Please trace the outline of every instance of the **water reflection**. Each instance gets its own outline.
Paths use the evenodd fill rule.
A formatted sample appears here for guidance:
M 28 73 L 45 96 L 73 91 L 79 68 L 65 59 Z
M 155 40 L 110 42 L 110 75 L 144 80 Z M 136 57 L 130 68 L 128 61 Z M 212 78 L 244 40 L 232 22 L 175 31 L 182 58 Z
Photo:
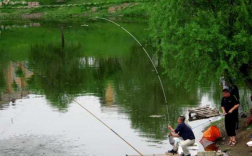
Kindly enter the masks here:
M 105 101 L 106 105 L 111 106 L 109 105 L 113 105 L 115 101 L 114 97 L 114 93 L 111 83 L 108 83 L 108 84 L 105 95 Z
M 19 99 L 31 93 L 44 96 L 36 100 L 34 94 L 32 99 L 42 105 L 35 106 L 40 109 L 42 115 L 45 111 L 51 119 L 46 120 L 52 127 L 58 130 L 58 128 L 48 121 L 51 120 L 63 124 L 64 121 L 60 120 L 42 104 L 46 103 L 53 107 L 53 110 L 64 114 L 64 119 L 74 124 L 72 119 L 76 120 L 76 116 L 85 116 L 85 121 L 93 125 L 97 124 L 80 110 L 74 106 L 73 99 L 88 107 L 102 119 L 114 126 L 119 128 L 117 130 L 123 134 L 132 134 L 128 139 L 135 140 L 142 140 L 139 144 L 147 145 L 149 150 L 160 148 L 163 152 L 168 146 L 166 142 L 168 118 L 166 107 L 162 91 L 159 82 L 151 64 L 139 45 L 120 29 L 116 29 L 110 25 L 99 23 L 92 26 L 83 28 L 78 26 L 64 27 L 64 46 L 62 46 L 61 37 L 61 25 L 47 25 L 39 27 L 31 27 L 24 31 L 19 28 L 12 29 L 12 32 L 5 31 L 3 35 L 7 36 L 5 40 L 0 40 L 0 50 L 3 54 L 15 59 L 16 63 L 0 56 L 0 83 L 1 103 L 6 103 L 11 100 L 6 96 L 14 97 L 13 94 L 19 95 L 15 98 Z M 214 107 L 218 106 L 219 102 L 221 98 L 220 89 L 216 83 L 211 81 L 211 85 L 199 86 L 195 84 L 195 80 L 191 79 L 191 86 L 189 92 L 181 86 L 177 86 L 175 82 L 170 80 L 167 75 L 161 75 L 164 84 L 169 106 L 169 113 L 170 119 L 169 123 L 174 124 L 178 115 L 186 114 L 188 107 L 201 106 L 209 104 Z M 143 34 L 144 25 L 129 25 L 125 26 L 141 40 L 147 39 Z M 161 59 L 160 55 L 156 55 L 154 49 L 147 47 L 160 73 L 164 72 L 160 66 Z M 82 128 L 87 134 L 80 132 L 72 135 L 88 135 L 87 129 L 91 131 L 93 130 L 83 123 Z M 245 89 L 240 89 L 244 104 L 246 101 L 246 97 L 249 91 Z M 49 132 L 42 128 L 44 126 L 41 122 L 41 130 L 36 129 L 38 133 L 42 131 L 49 134 Z M 68 129 L 70 125 L 64 125 L 61 129 Z M 36 111 L 31 103 L 29 110 Z M 92 140 L 101 139 L 92 133 L 95 139 Z M 18 36 L 22 36 L 22 41 Z M 66 135 L 63 131 L 61 135 Z M 170 65 L 174 65 L 172 61 Z
M 15 62 L 9 61 L 11 62 L 2 62 L 0 68 L 0 77 L 1 75 L 0 82 L 0 100 L 1 108 L 3 108 L 3 104 L 11 102 L 11 103 L 15 103 L 15 100 L 18 99 L 25 97 L 29 94 L 29 91 L 27 89 L 27 81 L 25 81 L 33 75 L 33 72 L 30 71 L 26 68 L 24 68 L 24 62 Z
M 63 50 L 60 44 L 38 45 L 32 46 L 29 61 L 29 67 L 33 68 L 35 73 L 29 82 L 31 91 L 37 91 L 41 94 L 47 95 L 46 97 L 52 104 L 61 109 L 66 109 L 73 98 L 81 95 L 92 94 L 98 96 L 104 105 L 117 105 L 123 107 L 125 112 L 129 115 L 134 129 L 139 129 L 143 132 L 142 136 L 150 138 L 163 140 L 167 135 L 167 114 L 164 99 L 160 85 L 150 63 L 143 54 L 140 47 L 136 44 L 132 44 L 130 51 L 130 58 L 116 58 L 118 57 L 102 58 L 82 55 L 86 53 L 80 50 L 87 45 L 73 44 L 69 43 Z M 176 121 L 177 115 L 182 113 L 189 105 L 194 106 L 199 103 L 200 98 L 196 92 L 197 86 L 190 93 L 182 88 L 178 88 L 175 84 L 168 79 L 165 79 L 165 86 L 170 86 L 166 89 L 170 105 L 169 115 L 172 121 Z M 166 115 L 166 118 L 151 118 L 152 115 Z M 65 94 L 71 95 L 70 100 Z M 183 98 L 179 97 L 183 94 Z
M 72 95 L 76 95 L 82 92 L 83 88 L 81 85 L 83 85 L 85 80 L 85 72 L 79 68 L 80 64 L 79 58 L 80 58 L 80 44 L 66 46 L 63 50 L 60 44 L 38 45 L 32 45 L 29 58 L 29 67 L 33 69 L 34 73 L 33 77 L 29 80 L 29 88 L 32 90 L 37 92 L 41 94 L 45 94 L 48 99 L 53 104 L 60 109 L 67 108 L 67 105 L 72 101 L 64 94 L 68 94 L 71 98 Z

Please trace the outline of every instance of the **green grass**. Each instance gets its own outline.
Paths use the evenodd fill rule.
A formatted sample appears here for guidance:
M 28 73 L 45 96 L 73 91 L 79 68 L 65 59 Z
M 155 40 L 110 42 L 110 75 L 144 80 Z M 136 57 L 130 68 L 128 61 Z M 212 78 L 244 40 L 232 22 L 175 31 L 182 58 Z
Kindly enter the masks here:
M 148 6 L 149 8 L 149 4 L 144 4 L 140 5 L 137 5 L 133 7 L 127 8 L 124 10 L 123 11 L 124 16 L 129 17 L 148 17 L 148 13 L 146 9 Z
M 46 5 L 35 8 L 25 8 L 13 9 L 6 7 L 0 9 L 0 20 L 12 20 L 23 19 L 25 14 L 26 15 L 37 13 L 41 13 L 41 17 L 39 17 L 40 20 L 49 21 L 69 21 L 78 20 L 78 18 L 100 16 L 100 17 L 105 16 L 112 16 L 117 17 L 115 16 L 137 17 L 148 17 L 148 11 L 147 11 L 150 4 L 148 3 L 138 3 L 138 5 L 133 5 L 136 3 L 130 3 L 131 6 L 120 10 L 116 10 L 116 12 L 114 13 L 109 13 L 108 10 L 109 7 L 114 7 L 120 6 L 126 2 L 125 0 L 119 0 L 124 3 L 117 2 L 119 3 L 115 3 L 115 1 L 110 1 L 110 3 L 94 3 L 94 2 L 87 4 L 83 5 L 85 4 L 79 5 L 81 4 L 67 6 L 70 4 L 66 5 Z M 96 10 L 96 11 L 91 10 L 95 6 Z M 30 18 L 33 19 L 35 18 Z
M 14 1 L 19 1 L 34 2 L 38 2 L 42 5 L 48 5 L 65 4 L 75 4 L 92 3 L 122 3 L 126 2 L 124 3 L 133 2 L 147 2 L 150 0 L 64 0 L 56 2 L 58 1 L 56 0 L 16 0 Z
M 93 22 L 92 21 L 83 23 L 84 19 L 81 23 L 74 23 L 62 24 L 66 26 L 64 27 L 66 46 L 79 45 L 84 45 L 79 48 L 82 56 L 97 56 L 106 58 L 107 57 L 115 56 L 124 58 L 128 56 L 130 51 L 129 47 L 132 47 L 136 42 L 126 33 L 118 27 L 110 23 L 101 21 Z M 0 50 L 3 55 L 7 55 L 12 58 L 16 60 L 23 60 L 28 57 L 32 46 L 39 45 L 60 45 L 61 41 L 61 27 L 62 23 L 56 24 L 58 23 L 46 23 L 48 24 L 43 23 L 43 27 L 30 27 L 27 29 L 22 27 L 16 28 L 10 31 L 9 30 L 3 31 L 0 37 Z M 142 33 L 140 33 L 142 29 L 146 28 L 145 23 L 138 24 L 134 24 L 120 23 L 137 37 L 143 37 Z M 90 25 L 87 27 L 82 27 L 81 24 L 85 24 Z M 111 45 L 116 45 L 118 46 L 111 47 Z M 125 36 L 122 38 L 119 36 Z M 101 46 L 103 50 L 101 52 Z M 99 26 L 102 25 L 102 28 Z

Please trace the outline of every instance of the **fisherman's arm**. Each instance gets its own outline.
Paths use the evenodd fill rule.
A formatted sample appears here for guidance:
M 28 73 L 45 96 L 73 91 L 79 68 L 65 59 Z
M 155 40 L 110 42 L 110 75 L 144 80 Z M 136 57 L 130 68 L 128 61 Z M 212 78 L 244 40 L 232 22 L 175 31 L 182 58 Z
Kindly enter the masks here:
M 234 100 L 235 106 L 234 104 L 233 108 L 230 109 L 228 113 L 232 113 L 234 110 L 238 109 L 238 108 L 240 105 L 240 103 L 236 96 L 233 96 L 233 98 L 235 101 Z
M 222 110 L 224 117 L 226 115 L 226 111 L 225 111 L 223 99 L 222 98 L 221 105 Z
M 179 134 L 177 134 L 173 128 L 171 127 L 173 126 L 168 126 L 168 127 L 171 131 L 169 134 L 169 136 L 178 137 L 180 137 Z
M 233 108 L 229 110 L 229 113 L 231 113 L 238 108 L 240 104 L 236 104 Z
M 168 127 L 171 131 L 171 132 L 175 133 L 175 130 L 171 127 L 173 126 L 168 126 Z
M 227 114 L 226 113 L 226 112 L 223 106 L 222 109 L 223 115 Z
M 169 136 L 178 137 L 180 137 L 179 134 L 175 133 L 169 133 Z

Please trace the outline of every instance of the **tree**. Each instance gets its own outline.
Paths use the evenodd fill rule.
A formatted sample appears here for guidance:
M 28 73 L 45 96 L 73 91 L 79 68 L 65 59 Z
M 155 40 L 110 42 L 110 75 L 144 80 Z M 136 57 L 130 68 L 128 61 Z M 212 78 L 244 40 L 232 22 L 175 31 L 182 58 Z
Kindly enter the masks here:
M 229 78 L 235 79 L 237 84 L 240 81 L 245 81 L 252 90 L 252 81 L 249 73 L 252 66 L 252 57 L 251 53 L 252 49 L 252 36 L 251 38 L 252 30 L 252 18 L 251 20 L 252 6 L 250 0 L 224 0 L 220 1 L 214 0 L 194 0 L 190 1 L 182 0 L 161 0 L 159 1 L 153 1 L 153 6 L 151 10 L 150 29 L 152 33 L 151 36 L 155 47 L 162 51 L 162 63 L 166 70 L 166 72 L 169 76 L 178 80 L 178 83 L 184 82 L 187 84 L 193 79 L 200 83 L 214 76 L 214 78 L 218 78 L 224 73 Z

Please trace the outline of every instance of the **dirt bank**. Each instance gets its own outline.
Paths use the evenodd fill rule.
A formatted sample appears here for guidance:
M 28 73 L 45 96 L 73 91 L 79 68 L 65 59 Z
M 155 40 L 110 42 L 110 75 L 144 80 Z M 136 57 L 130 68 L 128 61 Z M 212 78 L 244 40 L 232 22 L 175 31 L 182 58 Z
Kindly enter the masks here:
M 233 147 L 227 146 L 229 139 L 227 135 L 226 134 L 224 123 L 224 120 L 221 120 L 215 124 L 220 128 L 220 129 L 222 133 L 222 139 L 221 139 L 217 141 L 217 145 L 219 146 L 219 149 L 225 152 L 230 156 L 252 156 L 252 147 L 248 147 L 246 143 L 249 141 L 252 141 L 252 140 L 250 137 L 252 133 L 252 128 L 251 124 L 248 128 L 246 125 L 246 122 L 250 115 L 251 114 L 247 114 L 248 117 L 246 118 L 240 118 L 239 128 L 237 132 L 237 144 Z

